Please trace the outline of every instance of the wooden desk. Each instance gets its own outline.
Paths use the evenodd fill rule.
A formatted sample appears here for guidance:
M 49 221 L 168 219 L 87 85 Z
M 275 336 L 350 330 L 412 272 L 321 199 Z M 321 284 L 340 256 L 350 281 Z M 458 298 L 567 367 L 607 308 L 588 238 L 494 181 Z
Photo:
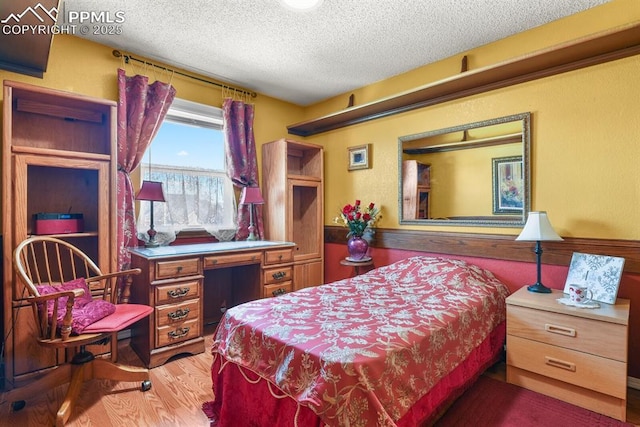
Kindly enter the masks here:
M 265 241 L 242 241 L 183 245 L 149 248 L 131 248 L 132 267 L 142 269 L 142 274 L 134 276 L 131 292 L 130 302 L 151 305 L 155 310 L 148 318 L 136 323 L 132 329 L 131 345 L 147 367 L 151 368 L 164 364 L 169 358 L 182 353 L 198 354 L 204 351 L 203 325 L 218 322 L 226 309 L 251 300 L 273 296 L 292 291 L 293 257 L 294 243 Z

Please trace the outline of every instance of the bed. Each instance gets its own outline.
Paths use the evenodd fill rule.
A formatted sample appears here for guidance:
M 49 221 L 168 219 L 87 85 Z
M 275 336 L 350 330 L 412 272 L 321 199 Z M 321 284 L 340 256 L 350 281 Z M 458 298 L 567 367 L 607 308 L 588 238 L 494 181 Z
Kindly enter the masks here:
M 272 298 L 253 301 L 229 309 L 216 329 L 212 349 L 213 400 L 202 405 L 213 426 L 408 426 L 425 425 L 473 383 L 482 372 L 499 359 L 505 339 L 505 301 L 509 290 L 492 273 L 460 260 L 418 256 L 405 259 L 358 276 Z

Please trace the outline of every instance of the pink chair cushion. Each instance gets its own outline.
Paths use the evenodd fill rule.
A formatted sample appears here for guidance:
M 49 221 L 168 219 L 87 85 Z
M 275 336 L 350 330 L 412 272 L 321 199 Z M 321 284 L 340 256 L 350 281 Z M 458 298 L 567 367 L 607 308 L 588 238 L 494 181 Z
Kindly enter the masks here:
M 110 302 L 99 299 L 92 301 L 80 308 L 72 307 L 72 327 L 71 334 L 80 334 L 87 331 L 85 330 L 96 322 L 113 314 L 116 310 L 116 305 Z M 59 321 L 61 320 L 59 315 Z
M 84 330 L 85 333 L 110 332 L 117 332 L 148 316 L 153 310 L 153 308 L 145 305 L 135 304 L 116 304 L 114 313 L 99 320 L 86 327 Z
M 145 305 L 131 304 L 120 304 L 116 305 L 100 299 L 93 300 L 85 278 L 80 278 L 57 285 L 40 285 L 36 287 L 41 296 L 67 290 L 84 289 L 84 295 L 75 298 L 72 310 L 72 335 L 84 333 L 118 332 L 153 312 L 153 308 Z M 59 297 L 58 327 L 60 327 L 66 313 L 66 304 L 68 297 Z M 54 301 L 49 301 L 47 306 L 49 322 L 51 322 L 53 315 Z

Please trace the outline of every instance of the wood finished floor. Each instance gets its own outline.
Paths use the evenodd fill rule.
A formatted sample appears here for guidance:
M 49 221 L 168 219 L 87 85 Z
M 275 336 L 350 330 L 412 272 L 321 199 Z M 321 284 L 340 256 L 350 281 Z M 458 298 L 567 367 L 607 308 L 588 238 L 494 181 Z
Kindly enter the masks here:
M 212 357 L 209 353 L 212 330 L 206 334 L 206 351 L 199 355 L 177 358 L 166 364 L 151 370 L 152 390 L 142 393 L 137 383 L 121 383 L 106 381 L 93 380 L 85 384 L 81 397 L 66 426 L 73 427 L 113 427 L 117 426 L 156 427 L 208 427 L 208 421 L 201 409 L 201 404 L 212 398 L 210 371 Z M 18 412 L 13 413 L 0 392 L 0 426 L 11 426 L 40 427 L 54 424 L 53 415 L 64 398 L 66 387 L 61 386 L 28 402 L 26 407 Z M 628 422 L 640 427 L 640 390 L 629 389 L 627 418 Z M 124 340 L 119 343 L 121 363 L 142 367 L 141 361 L 128 345 L 128 340 Z M 499 363 L 488 370 L 485 374 L 494 378 L 505 381 L 505 364 Z

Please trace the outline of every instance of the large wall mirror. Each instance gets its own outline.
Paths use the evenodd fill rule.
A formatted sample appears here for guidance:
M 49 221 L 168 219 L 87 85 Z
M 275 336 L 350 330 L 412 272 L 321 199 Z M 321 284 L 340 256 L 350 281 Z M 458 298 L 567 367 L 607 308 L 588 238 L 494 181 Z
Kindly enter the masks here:
M 399 140 L 399 216 L 401 224 L 452 225 L 464 225 L 502 227 L 516 227 L 523 226 L 530 208 L 530 112 L 416 134 L 401 136 Z

